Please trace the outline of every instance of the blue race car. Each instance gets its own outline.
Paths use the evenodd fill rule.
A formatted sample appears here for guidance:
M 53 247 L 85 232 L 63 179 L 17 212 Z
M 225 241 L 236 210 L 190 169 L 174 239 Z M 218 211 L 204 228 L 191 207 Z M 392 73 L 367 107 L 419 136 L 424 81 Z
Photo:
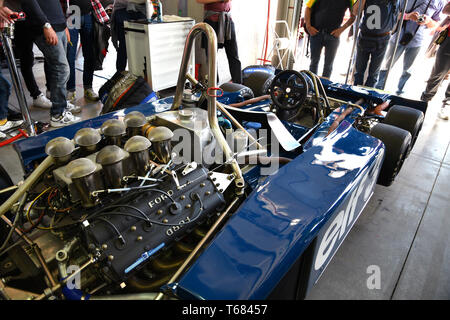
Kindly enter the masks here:
M 215 38 L 206 24 L 194 26 L 186 44 L 187 53 L 197 35 L 207 34 L 210 46 L 209 84 L 196 81 L 186 72 L 190 55 L 184 54 L 176 96 L 117 111 L 17 142 L 14 146 L 23 162 L 26 179 L 9 197 L 4 197 L 0 210 L 3 221 L 14 226 L 21 237 L 9 232 L 4 223 L 0 224 L 0 262 L 13 261 L 7 269 L 0 269 L 6 288 L 13 288 L 34 298 L 100 299 L 117 295 L 135 299 L 281 299 L 303 299 L 321 275 L 370 199 L 376 183 L 388 186 L 393 183 L 419 134 L 427 107 L 426 103 L 409 100 L 370 89 L 333 83 L 307 71 L 279 70 L 269 67 L 252 67 L 243 71 L 248 86 L 229 84 L 216 89 Z M 0 190 L 11 185 L 4 171 Z M 186 78 L 193 85 L 185 90 Z

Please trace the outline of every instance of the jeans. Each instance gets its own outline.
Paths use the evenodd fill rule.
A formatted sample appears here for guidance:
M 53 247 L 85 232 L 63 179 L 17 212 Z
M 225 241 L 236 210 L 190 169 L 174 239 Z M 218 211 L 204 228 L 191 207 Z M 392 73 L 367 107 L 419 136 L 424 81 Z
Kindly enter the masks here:
M 95 61 L 94 56 L 94 46 L 93 19 L 91 14 L 81 15 L 81 29 L 74 28 L 69 30 L 71 41 L 67 48 L 67 58 L 70 69 L 70 76 L 67 85 L 67 91 L 75 91 L 76 85 L 76 74 L 75 63 L 79 37 L 80 38 L 84 60 L 83 75 L 83 84 L 85 89 L 92 88 Z
M 399 80 L 398 85 L 397 94 L 401 94 L 407 82 L 411 76 L 411 69 L 414 62 L 421 49 L 420 47 L 409 48 L 399 44 L 392 65 L 394 66 L 403 53 L 404 54 L 403 63 L 403 72 Z M 380 73 L 379 79 L 376 87 L 379 89 L 383 89 L 385 87 L 387 72 L 387 68 L 383 68 Z M 389 64 L 393 56 L 394 46 L 391 41 L 388 51 L 386 55 L 386 62 Z
M 8 112 L 8 104 L 9 98 L 11 91 L 11 86 L 9 82 L 5 79 L 1 73 L 0 74 L 0 120 L 3 120 L 7 118 Z
M 67 47 L 67 39 L 65 31 L 56 32 L 58 39 L 58 44 L 54 46 L 50 45 L 47 43 L 43 34 L 36 37 L 34 41 L 43 54 L 48 63 L 48 72 L 47 76 L 48 82 L 47 84 L 51 94 L 50 99 L 52 103 L 52 107 L 49 113 L 53 116 L 58 116 L 62 114 L 67 105 L 66 97 L 67 93 L 66 88 L 70 73 L 67 57 L 66 49 Z
M 125 71 L 127 64 L 127 53 L 125 36 L 124 25 L 124 21 L 130 20 L 134 20 L 145 19 L 145 15 L 140 12 L 128 11 L 125 9 L 121 9 L 119 10 L 115 10 L 113 15 L 114 23 L 114 30 L 112 31 L 116 34 L 118 42 L 117 54 L 116 67 L 117 71 Z
M 374 87 L 377 82 L 381 67 L 387 48 L 389 40 L 389 37 L 381 38 L 369 38 L 361 37 L 358 41 L 355 68 L 355 78 L 354 85 L 364 85 L 368 87 Z M 367 67 L 369 68 L 368 75 L 366 82 L 364 84 L 364 78 Z
M 427 82 L 427 86 L 421 97 L 421 101 L 430 101 L 436 94 L 440 86 L 444 80 L 446 76 L 450 70 L 450 38 L 448 37 L 440 46 L 439 50 L 437 51 L 435 63 L 429 79 Z M 444 104 L 450 104 L 450 82 L 445 94 Z
M 20 66 L 22 75 L 24 79 L 25 84 L 32 98 L 35 99 L 41 94 L 39 87 L 36 82 L 33 71 L 34 60 L 33 45 L 33 38 L 30 34 L 29 27 L 26 23 L 22 22 L 15 23 L 15 37 L 14 42 L 16 50 L 16 55 L 20 62 Z M 44 69 L 46 78 L 46 82 L 48 83 L 47 76 L 48 72 L 48 65 L 46 61 L 44 61 Z
M 323 72 L 322 76 L 326 78 L 330 78 L 332 72 L 334 60 L 339 46 L 340 40 L 327 32 L 321 31 L 314 36 L 310 37 L 310 44 L 311 58 L 310 71 L 318 75 L 318 67 L 320 60 L 322 49 L 325 48 L 325 60 Z
M 223 46 L 225 49 L 228 61 L 230 73 L 232 78 L 233 83 L 242 84 L 242 74 L 241 63 L 239 57 L 234 22 L 230 19 L 231 35 L 231 40 L 225 40 Z M 219 23 L 206 19 L 205 22 L 208 23 L 218 34 L 219 27 Z

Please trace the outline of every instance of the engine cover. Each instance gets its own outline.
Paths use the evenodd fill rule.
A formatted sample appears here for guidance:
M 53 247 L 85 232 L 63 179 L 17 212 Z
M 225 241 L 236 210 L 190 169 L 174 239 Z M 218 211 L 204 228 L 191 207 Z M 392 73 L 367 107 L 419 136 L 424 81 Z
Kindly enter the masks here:
M 208 217 L 219 211 L 225 203 L 224 197 L 217 187 L 215 180 L 204 167 L 200 166 L 184 176 L 181 169 L 177 173 L 180 189 L 172 177 L 166 177 L 165 181 L 157 187 L 165 193 L 150 191 L 139 191 L 131 199 L 121 204 L 135 208 L 125 207 L 112 209 L 99 213 L 100 219 L 92 218 L 84 227 L 85 236 L 89 250 L 100 256 L 100 261 L 121 281 L 125 280 L 130 274 L 139 269 L 157 252 L 168 247 L 187 233 L 191 231 Z M 144 218 L 137 210 L 141 211 L 153 221 L 150 225 L 147 221 L 122 214 L 130 214 Z M 120 232 L 122 239 L 118 237 Z M 107 222 L 101 219 L 107 219 Z

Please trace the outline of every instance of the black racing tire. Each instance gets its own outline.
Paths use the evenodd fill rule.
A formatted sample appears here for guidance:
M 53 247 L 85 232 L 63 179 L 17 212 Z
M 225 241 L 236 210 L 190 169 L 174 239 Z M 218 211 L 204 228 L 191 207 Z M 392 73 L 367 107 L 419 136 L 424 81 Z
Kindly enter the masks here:
M 377 183 L 384 186 L 390 186 L 394 181 L 401 169 L 409 151 L 412 139 L 411 133 L 406 130 L 391 125 L 380 123 L 373 127 L 370 134 L 375 137 L 381 140 L 385 146 L 385 157 Z
M 383 122 L 384 124 L 388 124 L 406 130 L 410 132 L 412 137 L 411 146 L 408 151 L 407 156 L 409 156 L 409 154 L 416 142 L 419 134 L 423 126 L 424 118 L 424 112 L 408 107 L 399 105 L 395 105 L 390 108 Z
M 246 100 L 252 99 L 254 98 L 254 94 L 251 88 L 248 87 L 240 84 L 234 83 L 225 83 L 220 86 L 220 88 L 225 92 L 239 92 L 245 101 Z
M 273 74 L 271 74 L 264 72 L 254 72 L 246 79 L 244 79 L 243 84 L 251 89 L 256 97 L 259 97 L 268 94 L 269 89 L 272 82 L 275 77 Z
M 11 179 L 9 175 L 0 163 L 0 190 L 13 186 L 14 184 Z M 14 192 L 14 191 L 4 193 L 0 193 L 0 204 L 4 203 Z

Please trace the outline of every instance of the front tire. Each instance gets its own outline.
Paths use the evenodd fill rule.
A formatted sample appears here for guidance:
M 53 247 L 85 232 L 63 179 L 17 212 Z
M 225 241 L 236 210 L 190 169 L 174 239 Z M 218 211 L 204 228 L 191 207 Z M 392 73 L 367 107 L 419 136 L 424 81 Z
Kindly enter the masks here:
M 405 130 L 411 133 L 412 139 L 410 148 L 407 153 L 407 156 L 409 156 L 410 152 L 414 146 L 417 140 L 419 134 L 422 128 L 424 120 L 424 115 L 421 111 L 408 107 L 398 105 L 394 105 L 394 106 L 390 108 L 383 122 L 385 124 L 391 125 Z
M 411 147 L 412 137 L 409 131 L 394 126 L 382 123 L 379 123 L 373 127 L 370 134 L 383 142 L 385 146 L 385 157 L 377 183 L 384 186 L 391 186 L 401 169 Z

